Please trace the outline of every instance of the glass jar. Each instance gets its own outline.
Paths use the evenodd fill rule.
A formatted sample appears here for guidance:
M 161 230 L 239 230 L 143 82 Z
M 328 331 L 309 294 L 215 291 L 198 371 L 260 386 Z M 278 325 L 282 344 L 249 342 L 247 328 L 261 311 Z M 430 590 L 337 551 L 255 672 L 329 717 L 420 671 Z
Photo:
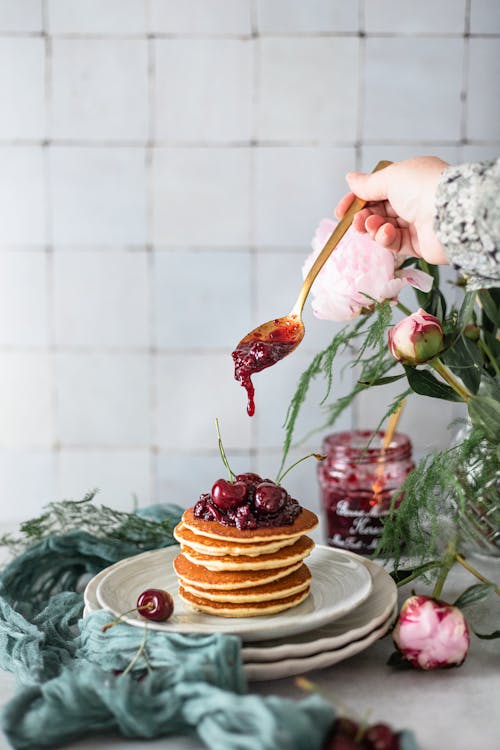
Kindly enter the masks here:
M 367 429 L 334 433 L 326 437 L 323 443 L 323 454 L 327 457 L 319 464 L 318 473 L 322 504 L 327 526 L 327 541 L 330 546 L 342 548 L 361 554 L 370 554 L 375 550 L 382 532 L 384 516 L 388 514 L 393 493 L 399 488 L 407 475 L 415 466 L 412 459 L 412 448 L 409 438 L 396 432 L 387 448 L 383 446 L 384 432 L 374 434 Z

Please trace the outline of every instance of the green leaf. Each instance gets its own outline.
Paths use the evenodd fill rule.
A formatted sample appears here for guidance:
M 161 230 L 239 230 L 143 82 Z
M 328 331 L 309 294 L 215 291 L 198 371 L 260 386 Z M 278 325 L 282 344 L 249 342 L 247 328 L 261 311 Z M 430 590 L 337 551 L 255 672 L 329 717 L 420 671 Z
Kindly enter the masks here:
M 460 310 L 459 311 L 455 328 L 457 336 L 461 334 L 466 326 L 472 321 L 472 314 L 476 297 L 476 292 L 474 291 L 465 293 Z
M 405 377 L 404 373 L 398 375 L 379 378 L 375 380 L 371 381 L 358 381 L 361 385 L 366 386 L 377 386 L 384 385 L 395 382 Z
M 481 583 L 473 585 L 468 588 L 455 600 L 454 605 L 459 608 L 462 609 L 487 598 L 491 592 L 495 590 L 495 584 L 491 583 Z
M 496 630 L 498 631 L 494 631 L 491 633 L 487 634 L 483 634 L 476 632 L 478 631 L 473 631 L 476 636 L 481 639 L 487 639 L 485 640 L 500 638 L 500 630 Z
M 440 357 L 443 361 L 463 382 L 466 387 L 475 394 L 478 390 L 481 380 L 483 359 L 480 351 L 477 345 L 462 335 L 460 335 L 451 348 L 447 349 Z
M 409 384 L 414 391 L 418 394 L 441 399 L 460 402 L 462 400 L 452 388 L 438 380 L 432 373 L 427 370 L 422 370 L 409 366 L 404 366 Z
M 488 290 L 481 290 L 478 294 L 483 311 L 483 312 L 496 328 L 500 328 L 500 308 L 496 304 L 492 296 Z
M 495 443 L 500 442 L 500 402 L 495 398 L 489 396 L 475 395 L 468 401 L 468 412 L 473 425 L 482 431 L 487 439 Z

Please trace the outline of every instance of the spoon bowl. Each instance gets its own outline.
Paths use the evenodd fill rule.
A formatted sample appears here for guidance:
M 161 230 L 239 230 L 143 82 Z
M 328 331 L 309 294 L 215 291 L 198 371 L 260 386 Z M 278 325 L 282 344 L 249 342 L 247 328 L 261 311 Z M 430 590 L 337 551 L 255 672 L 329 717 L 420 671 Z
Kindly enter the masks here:
M 336 226 L 305 278 L 294 306 L 288 315 L 265 322 L 248 333 L 238 344 L 232 355 L 235 365 L 235 378 L 246 389 L 248 396 L 247 413 L 252 417 L 255 411 L 254 396 L 254 387 L 251 380 L 253 374 L 273 365 L 295 350 L 304 337 L 305 329 L 302 319 L 302 311 L 309 292 L 316 277 L 330 255 L 352 223 L 355 214 L 366 205 L 366 200 L 356 197 L 341 220 Z M 390 165 L 391 161 L 380 161 L 372 172 L 378 171 Z

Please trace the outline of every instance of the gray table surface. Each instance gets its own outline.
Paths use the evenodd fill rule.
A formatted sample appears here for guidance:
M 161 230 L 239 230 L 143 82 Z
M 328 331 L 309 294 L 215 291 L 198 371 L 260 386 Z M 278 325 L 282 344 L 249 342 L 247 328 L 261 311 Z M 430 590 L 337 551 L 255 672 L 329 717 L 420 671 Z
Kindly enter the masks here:
M 389 635 L 362 652 L 327 669 L 310 672 L 307 676 L 339 703 L 352 708 L 359 715 L 367 716 L 371 722 L 384 721 L 399 729 L 405 727 L 412 729 L 422 750 L 500 750 L 500 640 L 481 641 L 472 634 L 470 650 L 466 661 L 460 668 L 425 672 L 412 670 L 398 671 L 386 666 L 386 660 L 394 649 Z M 194 738 L 182 737 L 147 741 L 127 740 L 119 736 L 99 735 L 67 745 L 72 750 L 181 750 L 196 750 L 204 746 Z M 480 633 L 500 629 L 500 596 L 491 596 L 467 611 L 468 623 Z M 295 684 L 293 677 L 274 681 L 250 683 L 250 691 L 264 695 L 274 694 L 294 698 L 304 697 Z M 460 566 L 455 566 L 446 583 L 443 598 L 452 602 L 460 592 L 477 581 Z M 500 558 L 475 558 L 472 562 L 500 587 Z M 0 671 L 0 706 L 6 703 L 15 691 L 15 678 L 9 673 Z M 419 593 L 430 593 L 419 580 L 413 583 Z M 0 731 L 0 750 L 11 747 Z M 401 602 L 409 593 L 410 586 L 400 592 Z

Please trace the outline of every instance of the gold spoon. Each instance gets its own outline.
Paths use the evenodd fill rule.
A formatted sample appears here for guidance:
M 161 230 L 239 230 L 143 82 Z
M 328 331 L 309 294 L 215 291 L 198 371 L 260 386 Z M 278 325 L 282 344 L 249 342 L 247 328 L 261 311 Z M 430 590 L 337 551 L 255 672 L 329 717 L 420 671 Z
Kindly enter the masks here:
M 305 327 L 301 317 L 305 302 L 315 278 L 338 243 L 352 223 L 355 214 L 366 205 L 366 201 L 356 196 L 351 205 L 337 225 L 304 280 L 295 303 L 288 315 L 265 322 L 250 332 L 241 340 L 232 354 L 235 365 L 235 377 L 248 392 L 247 412 L 251 417 L 254 413 L 254 389 L 251 380 L 251 375 L 274 364 L 293 351 L 301 342 L 305 333 Z M 391 161 L 380 161 L 372 172 L 378 171 L 390 165 Z

